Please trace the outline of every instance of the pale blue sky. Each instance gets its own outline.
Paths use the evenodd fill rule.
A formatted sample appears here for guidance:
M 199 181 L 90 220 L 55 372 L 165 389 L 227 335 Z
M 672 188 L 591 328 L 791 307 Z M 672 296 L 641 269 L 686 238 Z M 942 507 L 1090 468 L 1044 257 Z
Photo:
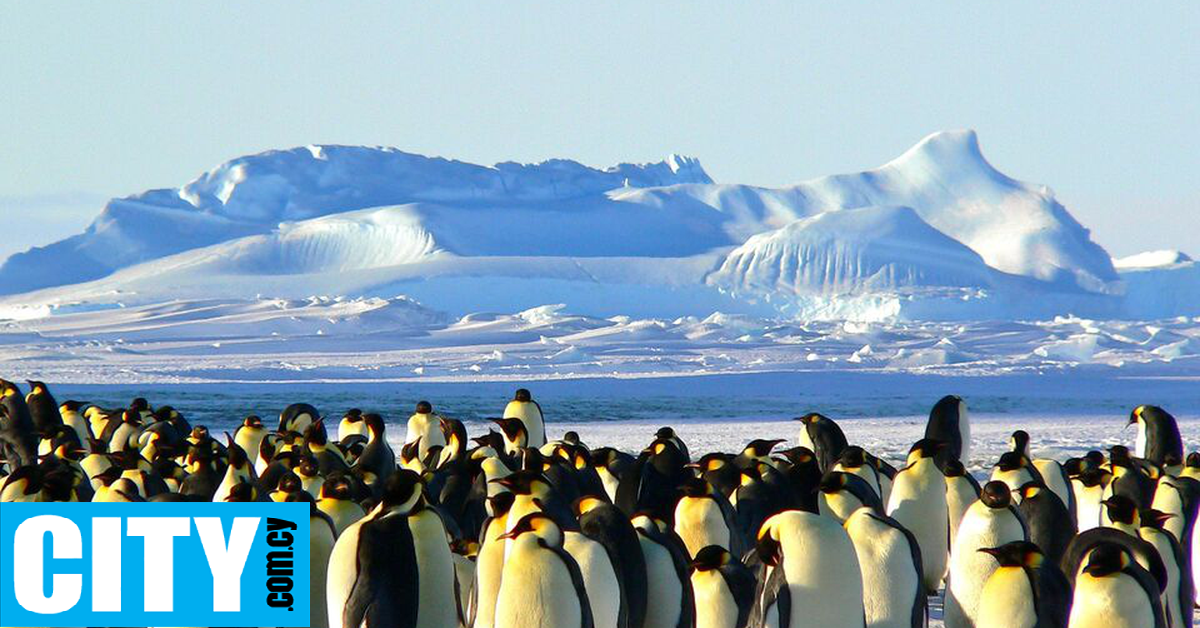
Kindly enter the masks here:
M 179 185 L 222 161 L 249 152 L 314 143 L 379 144 L 482 163 L 567 157 L 592 165 L 659 160 L 671 151 L 697 156 L 717 181 L 778 185 L 882 164 L 934 130 L 968 127 L 978 130 L 984 152 L 996 167 L 1016 178 L 1050 185 L 1064 204 L 1115 255 L 1164 246 L 1200 252 L 1200 3 L 990 2 L 563 2 L 543 2 L 24 2 L 0 6 L 0 213 L 8 238 L 0 238 L 0 256 L 83 229 L 108 197 Z

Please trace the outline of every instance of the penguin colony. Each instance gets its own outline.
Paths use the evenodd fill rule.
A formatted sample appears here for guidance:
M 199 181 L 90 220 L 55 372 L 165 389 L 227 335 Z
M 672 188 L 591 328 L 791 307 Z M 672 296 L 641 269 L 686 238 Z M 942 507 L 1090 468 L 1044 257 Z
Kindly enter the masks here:
M 287 406 L 272 429 L 254 415 L 222 441 L 169 406 L 154 407 L 139 397 L 123 410 L 55 399 L 45 383 L 29 381 L 29 393 L 0 379 L 0 501 L 297 501 L 311 504 L 312 627 L 567 628 L 914 627 L 928 625 L 928 596 L 940 596 L 948 628 L 1039 627 L 1190 627 L 1195 603 L 1195 530 L 1200 497 L 1200 453 L 1186 456 L 1174 417 L 1156 406 L 1138 406 L 1128 420 L 1137 430 L 1135 450 L 1119 446 L 1063 461 L 1032 458 L 1029 434 L 1019 430 L 982 485 L 965 469 L 972 445 L 966 404 L 952 395 L 933 406 L 924 438 L 913 444 L 900 469 L 849 442 L 835 421 L 816 413 L 801 417 L 800 446 L 780 449 L 782 441 L 755 439 L 739 452 L 695 455 L 672 429 L 664 426 L 636 456 L 607 447 L 589 448 L 573 432 L 548 443 L 541 409 L 526 389 L 519 389 L 489 432 L 470 439 L 462 422 L 438 414 L 424 401 L 407 420 L 404 446 L 393 452 L 382 416 L 351 409 L 334 426 L 307 403 Z

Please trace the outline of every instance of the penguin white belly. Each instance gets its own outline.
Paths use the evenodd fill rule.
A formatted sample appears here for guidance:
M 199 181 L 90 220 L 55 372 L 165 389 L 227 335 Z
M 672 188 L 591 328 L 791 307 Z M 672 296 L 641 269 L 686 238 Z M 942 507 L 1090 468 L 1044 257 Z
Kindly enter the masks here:
M 1197 517 L 1197 521 L 1193 523 L 1192 530 L 1192 537 L 1193 539 L 1191 551 L 1191 560 L 1190 560 L 1193 577 L 1193 583 L 1200 583 L 1200 540 L 1195 535 L 1200 532 L 1197 528 L 1200 523 L 1200 517 Z M 1200 604 L 1200 586 L 1195 586 L 1195 598 L 1198 606 Z
M 800 444 L 798 445 L 806 448 L 815 453 L 816 449 L 815 444 L 812 440 L 805 425 L 800 431 L 798 440 Z
M 1030 579 L 1022 568 L 998 568 L 987 581 L 982 591 L 975 628 L 1037 628 L 1037 612 L 1034 602 L 1034 593 Z
M 545 433 L 544 418 L 538 404 L 532 401 L 525 402 L 513 400 L 509 402 L 505 408 L 503 418 L 516 418 L 521 420 L 526 429 L 529 446 L 539 448 L 547 442 Z
M 338 438 L 339 442 L 343 441 L 348 437 L 354 435 L 368 436 L 368 432 L 365 421 L 360 420 L 354 422 L 343 419 L 339 424 L 338 433 Z
M 619 485 L 619 480 L 615 475 L 611 473 L 607 467 L 601 466 L 597 466 L 596 470 L 602 482 L 605 492 L 614 504 L 616 501 L 616 496 Z
M 1176 487 L 1176 479 L 1170 476 L 1164 476 L 1158 482 L 1153 498 L 1151 507 L 1156 510 L 1174 515 L 1163 524 L 1163 528 L 1172 533 L 1176 539 L 1184 539 L 1186 520 L 1180 491 Z
M 693 498 L 685 497 L 678 502 L 675 513 L 675 531 L 685 543 L 689 556 L 693 557 L 702 549 L 709 545 L 718 545 L 730 551 L 730 531 L 720 507 L 715 500 L 707 498 Z
M 336 541 L 333 532 L 323 519 L 314 518 L 310 520 L 310 628 L 327 628 L 329 619 L 326 602 L 327 578 L 330 558 Z
M 326 575 L 326 603 L 330 628 L 360 628 L 356 626 L 343 626 L 342 620 L 343 612 L 357 578 L 357 553 L 359 542 L 359 533 L 363 521 L 359 521 L 347 528 L 338 538 L 330 555 L 329 564 Z
M 695 599 L 696 623 L 694 628 L 737 628 L 738 610 L 736 602 L 719 570 L 714 569 L 705 571 L 694 571 L 691 578 Z
M 574 590 L 570 573 L 558 555 L 537 545 L 533 537 L 527 534 L 525 539 L 519 539 L 505 564 L 497 605 L 495 623 L 496 628 L 579 628 L 582 624 L 582 611 L 579 601 L 578 592 Z M 444 624 L 439 628 L 445 628 L 454 624 Z
M 456 604 L 454 597 L 454 568 L 445 528 L 440 518 L 433 510 L 425 509 L 416 514 L 409 516 L 408 521 L 411 530 L 419 576 L 419 604 L 416 628 L 445 628 L 457 625 Z
M 1180 566 L 1175 557 L 1174 549 L 1164 531 L 1151 529 L 1143 529 L 1140 535 L 1142 539 L 1153 545 L 1160 555 L 1167 573 L 1167 580 L 1166 587 L 1162 595 L 1165 614 L 1168 618 L 1170 627 L 1182 628 L 1186 625 L 1185 620 L 1181 613 L 1180 596 L 1180 583 L 1181 575 Z
M 482 536 L 483 542 L 476 560 L 476 568 L 474 616 L 474 628 L 492 628 L 494 624 L 496 606 L 502 580 L 506 540 L 495 538 L 506 531 L 505 518 L 491 520 Z
M 791 615 L 789 624 L 791 628 L 864 627 L 863 590 L 862 577 L 852 543 L 845 531 L 841 530 L 841 538 L 825 534 L 801 534 L 784 541 L 783 562 L 791 603 Z
M 567 531 L 565 535 L 564 548 L 575 560 L 579 567 L 590 604 L 595 628 L 617 628 L 620 614 L 620 585 L 614 568 L 604 547 L 581 533 Z
M 900 531 L 861 513 L 869 512 L 864 510 L 848 518 L 846 528 L 851 537 L 862 574 L 863 602 L 867 626 L 871 628 L 912 628 L 913 607 L 918 590 L 923 588 L 920 576 L 916 571 L 907 537 Z
M 259 459 L 261 444 L 268 432 L 264 429 L 253 429 L 244 426 L 237 431 L 233 441 L 244 450 L 252 465 L 256 465 Z
M 950 533 L 948 542 L 952 545 L 963 517 L 968 509 L 978 498 L 973 486 L 966 478 L 960 477 L 946 478 L 947 494 L 947 501 Z
M 639 538 L 645 559 L 647 571 L 647 598 L 651 603 L 647 604 L 647 612 L 644 628 L 677 628 L 682 607 L 683 589 L 670 554 L 666 548 L 639 534 Z
M 1119 572 L 1099 579 L 1085 573 L 1081 573 L 1077 578 L 1069 621 L 1070 628 L 1142 628 L 1154 626 L 1152 603 L 1142 588 L 1135 579 L 1128 575 Z
M 1148 444 L 1148 439 L 1147 435 L 1146 424 L 1144 420 L 1137 420 L 1137 432 L 1135 444 L 1135 456 L 1141 458 L 1145 458 Z
M 1010 491 L 1016 491 L 1023 485 L 1033 479 L 1032 474 L 1027 470 L 1023 468 L 1014 469 L 1005 471 L 998 468 L 993 470 L 990 480 L 1003 482 L 1009 487 Z M 1014 499 L 1019 499 L 1018 495 L 1014 494 Z
M 980 597 L 987 580 L 998 567 L 993 557 L 978 551 L 982 548 L 998 547 L 1012 541 L 1025 540 L 1025 532 L 1019 520 L 1007 509 L 991 509 L 982 502 L 975 502 L 968 511 L 962 522 L 951 553 L 948 583 L 944 609 L 946 628 L 970 628 L 977 617 Z
M 921 550 L 923 569 L 923 582 L 927 591 L 936 591 L 946 571 L 949 548 L 949 514 L 946 496 L 946 483 L 944 477 L 930 458 L 924 458 L 897 474 L 888 506 L 888 514 L 915 535 Z
M 1077 480 L 1072 480 L 1072 487 L 1075 493 L 1077 510 L 1076 516 L 1078 532 L 1083 532 L 1101 525 L 1101 518 L 1104 507 L 1102 503 L 1104 487 L 1098 484 L 1089 488 Z
M 439 419 L 432 414 L 416 413 L 409 418 L 405 444 L 420 441 L 418 457 L 424 459 L 430 449 L 435 446 L 443 448 L 446 444 L 445 437 L 441 429 Z
M 64 423 L 75 431 L 82 445 L 87 448 L 90 436 L 88 422 L 76 412 L 63 412 L 62 416 Z

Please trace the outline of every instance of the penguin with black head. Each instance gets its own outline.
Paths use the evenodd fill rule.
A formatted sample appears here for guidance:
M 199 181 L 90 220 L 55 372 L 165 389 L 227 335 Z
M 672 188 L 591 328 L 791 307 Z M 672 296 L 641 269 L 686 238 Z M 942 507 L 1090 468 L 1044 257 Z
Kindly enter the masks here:
M 800 446 L 807 448 L 816 455 L 819 467 L 824 472 L 831 470 L 841 456 L 844 449 L 848 446 L 848 442 L 842 430 L 833 420 L 818 413 L 810 413 L 794 419 L 804 424 L 800 434 Z
M 1134 455 L 1160 466 L 1164 465 L 1169 456 L 1178 461 L 1183 460 L 1184 454 L 1182 441 L 1176 419 L 1168 412 L 1160 407 L 1152 405 L 1140 405 L 1131 412 L 1127 425 L 1137 425 L 1137 434 Z
M 968 465 L 971 451 L 971 433 L 969 415 L 966 402 L 960 397 L 953 395 L 947 395 L 938 401 L 931 409 L 924 437 L 945 443 L 946 447 L 938 453 L 936 461 L 941 468 L 947 461 L 956 459 Z

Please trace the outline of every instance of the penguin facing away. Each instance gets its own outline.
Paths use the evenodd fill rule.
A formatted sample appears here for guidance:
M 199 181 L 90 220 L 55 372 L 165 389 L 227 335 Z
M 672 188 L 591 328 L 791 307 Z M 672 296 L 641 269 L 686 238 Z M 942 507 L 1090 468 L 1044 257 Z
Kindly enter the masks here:
M 971 434 L 969 416 L 966 402 L 960 397 L 953 395 L 948 395 L 939 400 L 931 409 L 924 437 L 945 443 L 947 447 L 938 453 L 937 460 L 940 467 L 953 458 L 959 460 L 965 465 L 969 463 L 971 448 Z
M 893 519 L 880 514 L 864 506 L 851 514 L 843 524 L 853 543 L 863 579 L 863 602 L 867 626 L 871 628 L 920 628 L 926 625 L 928 613 L 920 551 L 915 537 Z

